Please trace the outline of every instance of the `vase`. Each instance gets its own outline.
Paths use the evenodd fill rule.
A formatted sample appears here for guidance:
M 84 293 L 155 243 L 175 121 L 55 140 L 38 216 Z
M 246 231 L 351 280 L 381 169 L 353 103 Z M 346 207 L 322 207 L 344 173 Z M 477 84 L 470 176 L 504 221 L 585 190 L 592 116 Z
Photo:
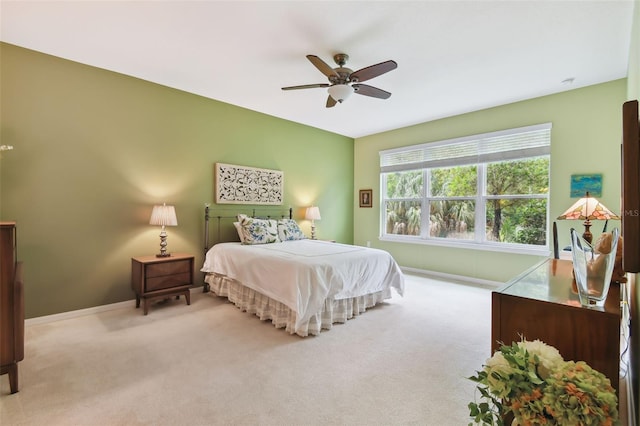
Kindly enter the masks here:
M 593 246 L 578 234 L 575 229 L 571 229 L 571 245 L 575 280 L 581 305 L 587 307 L 603 307 L 609 290 L 613 270 L 619 237 L 619 231 L 616 227 L 611 233 L 603 233 Z

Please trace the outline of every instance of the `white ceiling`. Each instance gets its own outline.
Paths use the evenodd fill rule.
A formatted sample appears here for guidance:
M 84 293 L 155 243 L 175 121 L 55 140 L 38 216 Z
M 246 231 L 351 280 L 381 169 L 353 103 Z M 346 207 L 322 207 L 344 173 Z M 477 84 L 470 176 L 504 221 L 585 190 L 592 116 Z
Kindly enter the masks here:
M 146 80 L 354 138 L 432 120 L 626 77 L 633 8 L 633 0 L 567 1 L 265 1 L 13 1 L 1 0 L 1 41 Z M 328 81 L 304 56 L 313 53 L 334 67 L 333 54 L 342 52 L 351 56 L 347 66 L 355 70 L 393 58 L 399 68 L 365 83 L 393 93 L 388 100 L 355 95 L 330 110 L 325 107 L 327 92 L 322 88 L 282 92 L 281 87 Z M 573 77 L 572 85 L 562 82 Z

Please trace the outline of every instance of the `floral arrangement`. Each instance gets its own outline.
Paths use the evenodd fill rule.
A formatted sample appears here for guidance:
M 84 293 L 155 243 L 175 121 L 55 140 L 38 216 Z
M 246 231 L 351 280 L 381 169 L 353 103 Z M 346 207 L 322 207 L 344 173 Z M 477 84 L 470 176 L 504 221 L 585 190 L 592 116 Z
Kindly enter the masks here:
M 477 388 L 483 401 L 480 403 L 472 402 L 468 404 L 470 415 L 476 424 L 504 426 L 505 416 L 512 414 L 513 424 L 521 426 L 548 425 L 589 425 L 608 426 L 619 425 L 616 394 L 608 378 L 583 362 L 564 361 L 557 349 L 538 340 L 528 342 L 524 339 L 509 346 L 503 345 L 486 363 L 481 371 L 476 371 L 477 375 L 468 378 L 478 384 Z

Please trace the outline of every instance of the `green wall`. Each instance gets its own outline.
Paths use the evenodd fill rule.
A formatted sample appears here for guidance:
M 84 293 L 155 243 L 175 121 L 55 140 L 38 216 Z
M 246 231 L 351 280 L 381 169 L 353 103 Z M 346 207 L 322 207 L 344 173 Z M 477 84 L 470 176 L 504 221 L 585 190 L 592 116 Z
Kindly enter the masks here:
M 130 257 L 159 251 L 159 229 L 148 225 L 152 204 L 164 202 L 176 205 L 179 226 L 168 228 L 169 251 L 195 253 L 197 269 L 202 263 L 204 203 L 214 202 L 214 162 L 283 170 L 285 186 L 284 209 L 291 205 L 305 232 L 310 233 L 310 223 L 302 219 L 304 207 L 314 203 L 321 208 L 322 220 L 317 223 L 317 236 L 351 244 L 353 233 L 353 143 L 352 139 L 108 71 L 49 56 L 7 44 L 0 44 L 1 68 L 1 143 L 15 146 L 0 159 L 0 219 L 18 221 L 18 257 L 25 263 L 26 313 L 28 318 L 133 299 L 130 283 Z M 224 209 L 235 213 L 235 205 Z M 195 277 L 199 284 L 202 276 L 198 272 Z
M 621 104 L 625 101 L 626 79 L 615 81 L 430 122 L 356 139 L 355 144 L 354 189 L 372 188 L 377 200 L 380 186 L 379 171 L 379 151 L 392 148 L 548 122 L 552 122 L 550 212 L 552 219 L 558 216 L 576 200 L 569 197 L 571 174 L 598 173 L 603 174 L 603 196 L 599 199 L 612 210 L 619 211 L 620 201 L 620 170 Z M 354 205 L 354 244 L 364 245 L 369 240 L 372 246 L 382 248 L 390 252 L 402 266 L 501 282 L 507 281 L 539 261 L 541 257 L 499 252 L 446 248 L 438 246 L 379 241 L 380 208 L 378 203 L 374 203 L 374 208 L 359 208 Z M 569 221 L 558 221 L 560 246 L 569 245 L 569 230 L 571 226 L 582 228 L 581 224 Z M 591 230 L 598 231 L 602 224 L 595 224 Z M 619 222 L 615 221 L 610 226 L 619 226 Z
M 640 1 L 636 0 L 634 3 L 634 7 L 632 28 L 628 66 L 628 77 L 627 100 L 640 100 Z

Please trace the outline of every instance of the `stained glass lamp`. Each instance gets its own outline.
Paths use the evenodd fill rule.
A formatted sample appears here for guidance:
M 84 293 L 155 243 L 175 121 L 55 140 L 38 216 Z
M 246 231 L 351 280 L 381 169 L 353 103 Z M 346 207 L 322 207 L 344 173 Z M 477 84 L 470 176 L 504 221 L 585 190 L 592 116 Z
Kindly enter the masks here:
M 556 219 L 561 220 L 584 220 L 583 224 L 585 228 L 582 238 L 591 244 L 593 236 L 590 231 L 591 224 L 591 220 L 610 220 L 608 219 L 620 220 L 619 216 L 612 212 L 595 198 L 591 197 L 587 191 L 586 196 L 580 199 L 575 203 L 561 215 Z

